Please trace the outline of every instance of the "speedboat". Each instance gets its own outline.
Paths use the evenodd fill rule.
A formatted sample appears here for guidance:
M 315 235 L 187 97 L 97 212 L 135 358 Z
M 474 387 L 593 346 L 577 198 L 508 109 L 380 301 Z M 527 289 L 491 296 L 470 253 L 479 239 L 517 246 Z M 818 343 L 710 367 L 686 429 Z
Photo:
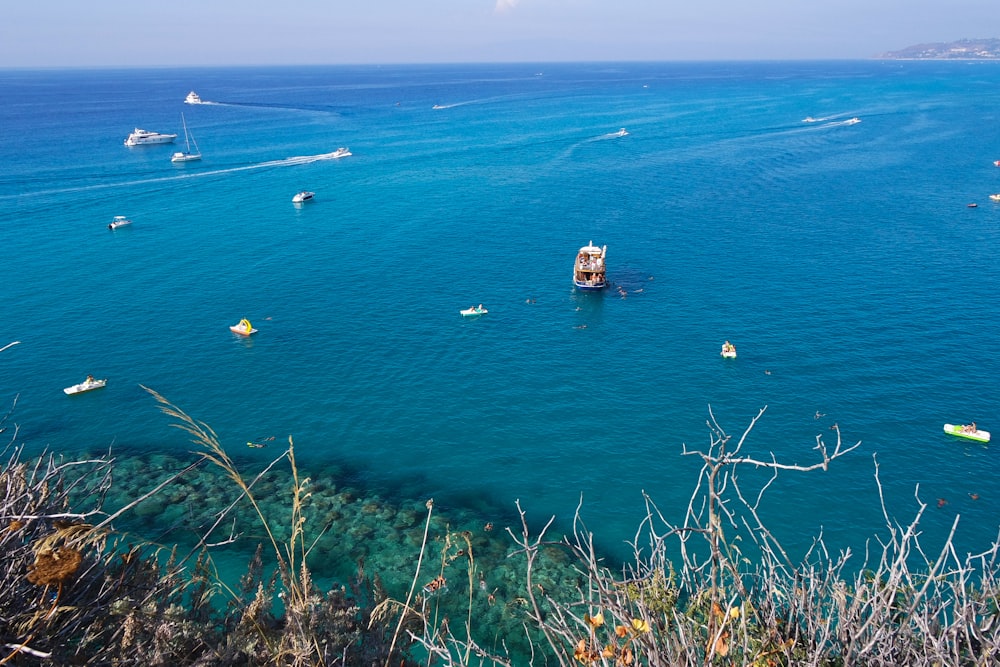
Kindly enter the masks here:
M 132 224 L 132 221 L 125 216 L 118 215 L 120 216 L 114 216 L 112 222 L 108 224 L 108 228 L 112 230 L 125 226 Z
M 736 358 L 737 355 L 735 346 L 728 341 L 726 341 L 722 346 L 721 352 L 721 356 L 725 358 Z
M 573 279 L 576 287 L 583 290 L 596 290 L 604 288 L 607 284 L 606 279 L 606 267 L 605 262 L 607 246 L 596 247 L 591 240 L 588 245 L 580 248 L 575 262 Z
M 944 426 L 944 432 L 956 436 L 981 442 L 990 442 L 990 433 L 986 431 L 976 428 L 975 424 L 965 425 L 955 425 L 946 423 Z
M 854 117 L 844 121 L 845 126 L 846 125 L 851 125 L 856 124 L 861 122 L 861 118 Z
M 108 379 L 96 379 L 89 375 L 84 382 L 64 388 L 63 390 L 65 394 L 70 395 L 90 391 L 96 389 L 105 387 Z
M 190 104 L 201 104 L 202 102 L 201 98 L 196 92 L 192 90 L 185 98 L 185 103 Z
M 994 166 L 1000 167 L 1000 160 L 997 160 L 993 162 Z
M 293 196 L 292 201 L 294 203 L 301 203 L 305 202 L 310 201 L 315 197 L 315 193 L 310 191 L 302 191 Z
M 1000 194 L 993 194 L 989 195 L 990 199 L 995 202 L 1000 202 Z
M 160 133 L 149 131 L 139 128 L 135 128 L 133 132 L 127 138 L 124 143 L 127 146 L 133 146 L 155 144 L 171 143 L 176 139 L 177 135 Z
M 622 137 L 626 136 L 630 133 L 627 132 L 625 128 L 621 128 L 616 134 L 618 135 L 616 136 Z
M 482 315 L 488 313 L 488 311 L 481 303 L 477 306 L 468 308 L 460 311 L 461 315 L 465 317 Z
M 352 154 L 348 148 L 344 147 L 340 147 L 336 150 L 329 154 L 330 159 L 337 159 L 342 157 L 351 156 Z
M 257 329 L 253 328 L 249 320 L 244 317 L 238 324 L 229 327 L 232 332 L 241 335 L 248 336 L 258 331 Z

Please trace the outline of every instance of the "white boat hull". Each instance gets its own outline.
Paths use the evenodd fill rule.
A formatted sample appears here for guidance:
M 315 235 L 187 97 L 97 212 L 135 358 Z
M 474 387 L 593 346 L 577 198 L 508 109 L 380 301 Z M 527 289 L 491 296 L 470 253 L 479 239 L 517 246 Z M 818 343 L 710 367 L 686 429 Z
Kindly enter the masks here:
M 65 394 L 70 395 L 81 393 L 105 387 L 108 379 L 101 379 L 99 380 L 86 381 L 63 389 Z
M 196 143 L 187 128 L 185 119 L 183 114 L 181 114 L 185 138 L 185 144 L 186 150 L 175 152 L 170 160 L 175 163 L 181 163 L 200 160 L 201 155 Z M 192 143 L 194 143 L 194 152 L 191 148 Z M 192 90 L 191 95 L 195 95 Z
M 471 308 L 467 309 L 460 310 L 461 315 L 465 317 L 475 316 L 482 315 L 488 313 L 488 310 L 485 308 Z
M 147 131 L 140 128 L 135 128 L 134 132 L 123 143 L 127 146 L 152 145 L 156 144 L 173 143 L 177 136 L 176 134 L 165 134 Z
M 244 336 L 249 336 L 258 331 L 257 329 L 252 327 L 251 323 L 247 319 L 243 319 L 238 324 L 229 327 L 233 333 Z
M 599 290 L 607 287 L 606 274 L 606 246 L 599 248 L 593 245 L 592 240 L 588 245 L 579 249 L 574 265 L 573 281 L 576 287 L 582 290 Z

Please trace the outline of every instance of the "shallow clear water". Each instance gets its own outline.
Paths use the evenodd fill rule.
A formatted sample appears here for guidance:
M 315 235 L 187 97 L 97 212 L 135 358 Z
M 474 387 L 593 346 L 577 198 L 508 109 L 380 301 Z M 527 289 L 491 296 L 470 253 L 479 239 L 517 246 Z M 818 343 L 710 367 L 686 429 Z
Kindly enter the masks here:
M 987 197 L 1000 189 L 996 133 L 1000 70 L 992 63 L 789 63 L 614 64 L 0 72 L 0 219 L 4 240 L 0 344 L 22 342 L 0 354 L 0 400 L 17 399 L 18 438 L 36 450 L 182 454 L 191 448 L 139 386 L 149 386 L 215 429 L 239 460 L 251 465 L 273 452 L 243 446 L 252 437 L 293 435 L 300 462 L 322 475 L 343 474 L 354 487 L 396 499 L 508 516 L 518 498 L 536 520 L 556 513 L 565 526 L 580 498 L 588 524 L 612 550 L 635 534 L 645 489 L 671 518 L 679 518 L 693 487 L 698 461 L 681 450 L 706 446 L 709 404 L 727 432 L 739 434 L 761 407 L 768 408 L 746 445 L 748 453 L 811 464 L 818 433 L 831 442 L 834 421 L 859 449 L 824 473 L 784 474 L 766 497 L 764 518 L 798 548 L 822 527 L 833 546 L 857 545 L 882 527 L 872 456 L 877 455 L 891 515 L 904 522 L 915 512 L 914 489 L 933 506 L 924 523 L 929 538 L 941 537 L 959 512 L 961 549 L 983 548 L 997 535 L 1000 483 L 993 448 L 944 436 L 942 423 L 972 421 L 1000 433 L 993 348 L 1000 315 L 996 261 L 1000 208 Z M 594 295 L 575 292 L 570 279 L 575 251 L 590 241 L 608 247 L 610 289 Z M 204 157 L 201 162 L 173 165 L 174 146 L 123 147 L 132 127 L 179 133 L 182 111 Z M 70 398 L 60 391 L 90 373 L 110 379 L 107 389 Z M 244 316 L 260 331 L 248 340 L 227 331 Z M 337 161 L 312 158 L 347 145 L 354 155 Z M 298 207 L 289 200 L 302 188 L 317 192 L 315 201 Z M 465 320 L 458 310 L 484 303 L 489 315 Z M 718 356 L 725 338 L 739 348 L 736 361 Z M 111 233 L 105 225 L 121 213 L 135 222 Z M 182 104 L 191 88 L 211 104 Z

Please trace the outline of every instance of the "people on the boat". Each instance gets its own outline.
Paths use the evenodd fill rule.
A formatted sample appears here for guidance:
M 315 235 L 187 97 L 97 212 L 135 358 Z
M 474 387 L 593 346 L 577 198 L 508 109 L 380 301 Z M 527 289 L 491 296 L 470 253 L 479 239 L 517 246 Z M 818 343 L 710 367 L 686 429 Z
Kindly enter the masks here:
M 481 302 L 477 307 L 476 309 L 480 311 L 484 310 L 483 309 L 483 305 Z
M 86 379 L 86 383 L 92 383 L 96 380 L 95 379 L 92 375 L 88 375 Z
M 722 353 L 727 354 L 735 352 L 735 348 L 727 339 L 722 347 Z
M 976 433 L 977 429 L 975 422 L 962 426 L 962 431 L 966 433 Z

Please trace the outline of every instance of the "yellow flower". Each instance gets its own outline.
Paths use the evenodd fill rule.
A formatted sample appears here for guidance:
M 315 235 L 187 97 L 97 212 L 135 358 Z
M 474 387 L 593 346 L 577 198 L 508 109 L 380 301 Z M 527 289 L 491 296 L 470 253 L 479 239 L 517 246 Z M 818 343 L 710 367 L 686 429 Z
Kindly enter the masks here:
M 650 632 L 650 627 L 648 623 L 644 620 L 640 619 L 632 619 L 631 623 L 633 630 L 639 633 L 646 633 Z
M 585 622 L 589 624 L 593 628 L 601 627 L 604 623 L 604 618 L 602 613 L 599 613 L 591 617 L 589 614 L 585 614 L 584 618 Z
M 740 608 L 735 606 L 730 609 L 729 614 L 730 618 L 734 619 L 738 619 L 740 615 Z

